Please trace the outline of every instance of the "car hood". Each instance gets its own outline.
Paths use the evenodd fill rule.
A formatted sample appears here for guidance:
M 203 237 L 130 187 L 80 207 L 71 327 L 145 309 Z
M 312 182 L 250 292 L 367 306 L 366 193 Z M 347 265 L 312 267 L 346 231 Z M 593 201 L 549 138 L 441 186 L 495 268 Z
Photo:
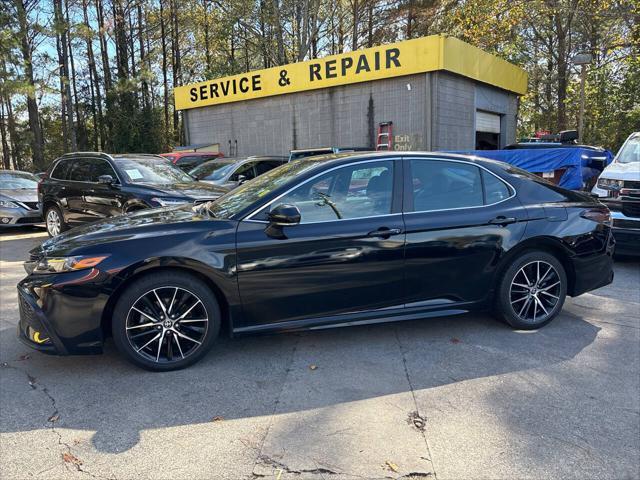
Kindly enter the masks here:
M 0 192 L 0 198 L 5 198 L 9 200 L 12 200 L 24 202 L 38 202 L 37 189 L 2 189 Z
M 621 180 L 640 180 L 640 162 L 634 162 L 626 163 L 614 162 L 605 168 L 600 176 L 602 178 Z
M 207 228 L 211 230 L 216 228 L 211 224 L 217 222 L 206 214 L 200 214 L 189 205 L 175 207 L 169 207 L 136 211 L 129 214 L 105 219 L 97 222 L 80 226 L 46 241 L 39 248 L 32 250 L 32 255 L 45 254 L 50 256 L 75 254 L 74 250 L 83 247 L 102 246 L 111 242 L 126 241 L 134 238 L 139 239 L 154 239 L 182 233 L 188 234 L 204 227 L 203 222 L 208 220 Z M 226 221 L 216 220 L 221 223 Z
M 228 192 L 229 189 L 199 181 L 192 182 L 186 182 L 163 185 L 149 184 L 136 184 L 145 186 L 155 190 L 162 195 L 180 197 L 186 197 L 197 200 L 200 199 L 215 199 Z

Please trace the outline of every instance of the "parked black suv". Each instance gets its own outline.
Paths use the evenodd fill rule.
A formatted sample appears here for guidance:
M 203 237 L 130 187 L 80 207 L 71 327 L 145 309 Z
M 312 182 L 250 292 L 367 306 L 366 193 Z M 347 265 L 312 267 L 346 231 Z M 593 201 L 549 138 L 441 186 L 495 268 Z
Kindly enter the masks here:
M 126 154 L 112 155 L 94 152 L 79 152 L 64 155 L 55 160 L 38 186 L 38 198 L 42 206 L 47 229 L 50 236 L 54 236 L 73 226 L 146 208 L 168 206 L 191 202 L 215 199 L 225 193 L 227 189 L 197 181 L 166 159 L 156 155 L 136 154 Z

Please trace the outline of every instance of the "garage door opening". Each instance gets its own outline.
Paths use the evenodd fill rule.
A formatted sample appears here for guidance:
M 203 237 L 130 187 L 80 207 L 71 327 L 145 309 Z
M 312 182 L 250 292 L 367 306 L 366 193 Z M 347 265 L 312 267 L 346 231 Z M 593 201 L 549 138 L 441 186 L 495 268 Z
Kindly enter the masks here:
M 476 150 L 495 150 L 500 148 L 500 125 L 501 119 L 500 115 L 481 111 L 476 111 Z

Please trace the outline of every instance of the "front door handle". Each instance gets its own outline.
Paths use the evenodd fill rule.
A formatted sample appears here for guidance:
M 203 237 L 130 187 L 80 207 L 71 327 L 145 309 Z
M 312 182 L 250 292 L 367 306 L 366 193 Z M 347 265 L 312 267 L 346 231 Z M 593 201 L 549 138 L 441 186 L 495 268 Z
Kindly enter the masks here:
M 399 235 L 402 231 L 398 228 L 394 228 L 390 229 L 386 227 L 382 227 L 378 229 L 373 231 L 372 231 L 367 234 L 368 237 L 377 237 L 381 238 L 386 239 L 394 235 Z
M 489 221 L 488 223 L 492 225 L 498 225 L 505 226 L 509 224 L 517 223 L 517 219 L 513 217 L 512 217 L 499 216 Z

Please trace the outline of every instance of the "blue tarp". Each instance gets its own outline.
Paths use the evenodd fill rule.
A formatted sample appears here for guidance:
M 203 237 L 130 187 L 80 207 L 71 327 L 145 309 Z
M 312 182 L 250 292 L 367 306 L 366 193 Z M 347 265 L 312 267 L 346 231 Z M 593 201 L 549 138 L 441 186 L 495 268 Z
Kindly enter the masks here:
M 566 169 L 559 183 L 560 187 L 576 190 L 583 188 L 583 182 L 600 173 L 591 166 L 590 158 L 606 156 L 606 166 L 613 160 L 613 154 L 607 150 L 603 152 L 582 148 L 550 148 L 547 149 L 486 150 L 462 151 L 450 152 L 483 157 L 508 163 L 533 173 L 550 172 L 559 169 Z

